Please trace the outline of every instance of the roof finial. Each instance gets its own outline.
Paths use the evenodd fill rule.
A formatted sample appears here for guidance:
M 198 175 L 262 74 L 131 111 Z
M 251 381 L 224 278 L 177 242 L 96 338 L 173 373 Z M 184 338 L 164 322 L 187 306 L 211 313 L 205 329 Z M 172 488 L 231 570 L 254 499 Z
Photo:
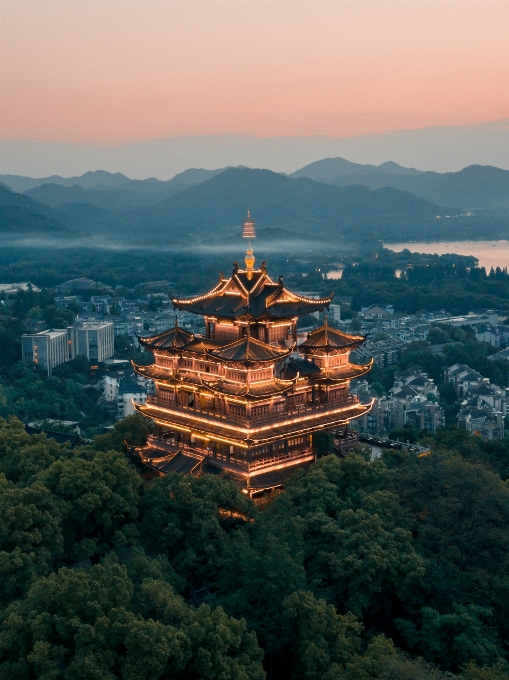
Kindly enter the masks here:
M 253 271 L 255 260 L 255 258 L 253 254 L 253 250 L 250 241 L 246 252 L 245 260 L 247 272 L 247 277 L 250 281 L 253 275 Z

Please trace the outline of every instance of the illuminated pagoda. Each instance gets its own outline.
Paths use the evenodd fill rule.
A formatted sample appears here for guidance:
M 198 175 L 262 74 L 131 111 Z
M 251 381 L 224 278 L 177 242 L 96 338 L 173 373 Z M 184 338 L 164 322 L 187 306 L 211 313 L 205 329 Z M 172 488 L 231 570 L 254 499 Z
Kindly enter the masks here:
M 137 411 L 157 423 L 157 434 L 150 437 L 147 446 L 137 453 L 148 466 L 163 473 L 176 472 L 198 475 L 205 471 L 233 479 L 250 495 L 278 486 L 299 467 L 314 461 L 312 434 L 322 430 L 336 430 L 346 447 L 356 444 L 355 434 L 347 434 L 350 420 L 364 415 L 371 407 L 349 394 L 349 382 L 367 373 L 373 364 L 357 365 L 349 363 L 349 353 L 364 342 L 364 336 L 347 334 L 325 324 L 309 333 L 301 345 L 297 346 L 297 322 L 299 317 L 323 310 L 329 306 L 333 296 L 315 299 L 292 293 L 284 287 L 282 276 L 276 282 L 268 275 L 265 262 L 257 269 L 250 244 L 243 269 L 235 261 L 231 277 L 220 276 L 217 285 L 206 294 L 187 299 L 173 298 L 174 308 L 203 316 L 206 334 L 202 338 L 179 327 L 177 321 L 173 328 L 156 336 L 140 338 L 140 343 L 155 355 L 155 363 L 149 366 L 134 366 L 137 373 L 156 382 L 156 396 L 147 398 L 146 404 L 134 404 Z M 255 238 L 254 223 L 248 214 L 243 230 L 247 238 Z

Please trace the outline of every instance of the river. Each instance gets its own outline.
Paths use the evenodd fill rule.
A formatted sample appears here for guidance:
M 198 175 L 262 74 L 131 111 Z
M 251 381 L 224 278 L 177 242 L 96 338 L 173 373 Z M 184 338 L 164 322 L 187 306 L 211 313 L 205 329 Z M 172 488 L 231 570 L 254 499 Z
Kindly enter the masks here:
M 484 266 L 488 272 L 493 267 L 509 267 L 509 241 L 505 240 L 497 241 L 472 241 L 424 242 L 394 243 L 395 244 L 384 243 L 384 247 L 397 252 L 407 249 L 413 252 L 428 254 L 445 254 L 452 253 L 460 255 L 472 255 L 479 259 L 479 266 Z

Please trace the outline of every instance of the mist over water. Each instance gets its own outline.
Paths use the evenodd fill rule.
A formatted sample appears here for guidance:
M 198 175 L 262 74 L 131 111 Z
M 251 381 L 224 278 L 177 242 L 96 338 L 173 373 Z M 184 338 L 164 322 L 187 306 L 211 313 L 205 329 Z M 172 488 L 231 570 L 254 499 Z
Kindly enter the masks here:
M 473 256 L 478 259 L 480 267 L 485 267 L 488 271 L 492 267 L 498 267 L 503 268 L 509 266 L 509 240 L 498 240 L 496 241 L 461 241 L 439 242 L 427 243 L 429 242 L 385 243 L 383 246 L 396 252 L 400 252 L 406 249 L 414 253 L 443 255 L 444 254 L 455 254 L 460 255 Z

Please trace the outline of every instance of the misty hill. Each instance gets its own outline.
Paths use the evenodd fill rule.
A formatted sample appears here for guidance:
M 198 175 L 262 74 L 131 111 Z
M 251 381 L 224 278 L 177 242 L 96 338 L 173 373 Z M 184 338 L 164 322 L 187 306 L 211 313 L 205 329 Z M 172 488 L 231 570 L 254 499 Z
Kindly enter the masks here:
M 248 207 L 253 212 L 259 229 L 283 228 L 298 238 L 319 239 L 339 238 L 354 240 L 367 236 L 388 238 L 388 234 L 408 237 L 410 231 L 427 230 L 436 225 L 436 215 L 457 214 L 455 209 L 440 207 L 413 195 L 390 188 L 384 188 L 374 191 L 361 186 L 340 188 L 303 178 L 297 180 L 270 171 L 241 168 L 230 168 L 206 181 L 145 209 L 123 214 L 123 218 L 133 235 L 138 232 L 138 238 L 185 242 L 191 238 L 210 239 L 212 233 L 219 239 L 223 235 L 240 234 L 240 225 Z
M 45 236 L 63 238 L 76 235 L 62 222 L 58 218 L 57 213 L 45 206 L 23 195 L 14 193 L 4 187 L 0 187 L 0 233 L 3 238 L 20 238 L 38 236 Z
M 256 219 L 259 238 L 267 241 L 296 240 L 323 241 L 335 248 L 343 243 L 382 239 L 386 241 L 485 238 L 507 238 L 509 234 L 509 217 L 502 211 L 477 211 L 472 215 L 465 215 L 465 209 L 452 207 L 455 203 L 433 202 L 411 193 L 387 186 L 371 189 L 358 183 L 342 187 L 305 178 L 295 178 L 265 170 L 228 168 L 222 171 L 192 170 L 167 183 L 156 180 L 129 180 L 128 185 L 139 183 L 144 191 L 102 186 L 91 188 L 45 184 L 19 194 L 0 187 L 0 201 L 4 216 L 3 231 L 24 233 L 81 234 L 83 239 L 102 243 L 159 245 L 213 243 L 220 245 L 240 235 L 243 217 L 249 207 Z M 417 181 L 428 172 L 417 175 L 398 175 L 385 172 L 386 177 Z M 155 184 L 165 186 L 164 191 L 151 191 L 150 186 Z M 207 178 L 192 187 L 186 183 Z M 7 206 L 28 212 L 7 211 Z M 385 173 L 373 169 L 372 175 Z
M 53 183 L 38 186 L 25 192 L 24 195 L 54 208 L 74 203 L 87 204 L 113 212 L 124 212 L 153 204 L 160 201 L 164 197 L 168 196 L 183 190 L 187 186 L 179 185 L 165 186 L 163 190 L 157 192 L 151 191 L 142 192 L 136 189 L 132 189 L 128 183 L 125 187 L 115 188 L 99 187 L 86 189 L 78 185 L 66 186 Z
M 341 158 L 321 160 L 304 167 L 291 175 L 293 177 L 305 177 L 342 187 L 358 184 L 373 189 L 390 187 L 409 192 L 438 204 L 459 206 L 464 210 L 495 209 L 509 209 L 509 171 L 489 166 L 472 165 L 456 173 L 443 173 L 411 171 L 407 173 L 401 172 L 401 166 L 393 167 L 397 164 L 385 163 L 377 167 L 352 164 Z M 348 173 L 350 165 L 356 166 Z
M 95 206 L 83 203 L 69 203 L 58 207 L 55 211 L 61 221 L 65 223 L 69 229 L 81 233 L 86 237 L 90 236 L 97 240 L 105 240 L 109 241 L 124 240 L 125 224 L 121 216 Z
M 211 170 L 192 168 L 179 173 L 168 182 L 175 185 L 179 185 L 183 184 L 189 186 L 197 185 L 223 172 L 226 168 Z
M 223 171 L 225 168 L 210 170 L 191 168 L 175 175 L 171 180 L 163 181 L 153 177 L 141 180 L 132 179 L 119 172 L 113 173 L 101 170 L 87 172 L 80 176 L 64 177 L 57 175 L 41 178 L 34 178 L 18 175 L 0 174 L 0 183 L 16 192 L 25 193 L 43 185 L 57 185 L 70 188 L 76 186 L 86 189 L 121 189 L 145 193 L 165 193 L 176 187 L 180 190 L 200 183 Z
M 311 163 L 291 174 L 290 176 L 296 178 L 306 177 L 320 182 L 331 183 L 336 179 L 340 177 L 349 177 L 357 175 L 374 174 L 381 173 L 385 174 L 406 175 L 420 175 L 421 171 L 411 168 L 405 168 L 392 161 L 389 161 L 377 166 L 369 164 L 360 164 L 352 162 L 340 157 L 327 158 Z
M 18 175 L 4 174 L 0 176 L 0 180 L 15 191 L 21 193 L 27 191 L 43 184 L 58 184 L 62 186 L 71 186 L 76 185 L 86 188 L 92 188 L 100 185 L 105 187 L 114 188 L 118 188 L 131 180 L 121 173 L 110 173 L 106 171 L 99 170 L 97 171 L 89 171 L 80 176 L 66 178 L 58 175 L 54 175 L 42 178 L 34 178 Z

